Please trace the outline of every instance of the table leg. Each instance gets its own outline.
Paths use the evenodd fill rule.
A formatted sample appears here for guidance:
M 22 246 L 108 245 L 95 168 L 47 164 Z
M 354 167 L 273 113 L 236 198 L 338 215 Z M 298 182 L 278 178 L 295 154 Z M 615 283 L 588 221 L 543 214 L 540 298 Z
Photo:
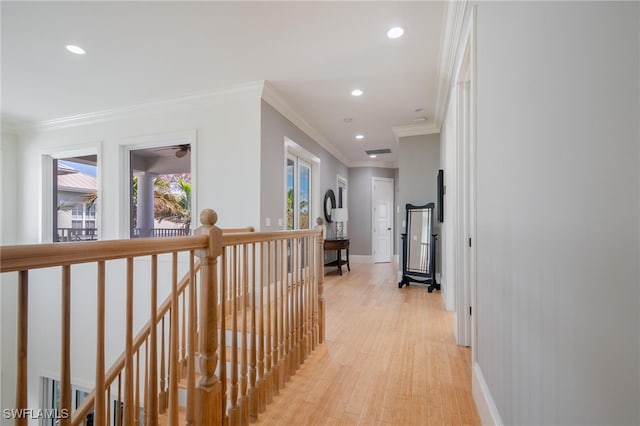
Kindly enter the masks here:
M 341 254 L 341 249 L 338 249 L 337 252 L 337 261 L 339 272 L 340 277 L 342 275 L 342 271 Z

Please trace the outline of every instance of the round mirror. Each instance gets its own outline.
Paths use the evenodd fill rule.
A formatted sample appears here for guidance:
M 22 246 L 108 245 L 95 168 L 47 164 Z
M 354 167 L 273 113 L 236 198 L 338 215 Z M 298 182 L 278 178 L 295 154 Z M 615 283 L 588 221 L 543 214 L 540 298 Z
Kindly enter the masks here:
M 336 208 L 336 201 L 334 192 L 330 188 L 326 193 L 324 199 L 324 215 L 327 223 L 332 223 L 332 217 L 331 219 L 332 210 Z

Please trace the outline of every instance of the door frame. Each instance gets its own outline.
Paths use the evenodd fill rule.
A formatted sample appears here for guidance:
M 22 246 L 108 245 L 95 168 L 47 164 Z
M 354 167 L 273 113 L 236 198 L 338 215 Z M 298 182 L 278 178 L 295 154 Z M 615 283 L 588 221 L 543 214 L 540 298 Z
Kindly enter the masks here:
M 455 333 L 458 345 L 472 346 L 472 359 L 474 363 L 477 359 L 476 345 L 477 335 L 477 310 L 475 313 L 477 287 L 476 278 L 476 249 L 477 245 L 476 230 L 476 182 L 477 163 L 476 128 L 476 101 L 475 28 L 472 18 L 462 38 L 462 55 L 459 67 L 453 77 L 452 94 L 450 101 L 455 102 L 456 164 L 456 197 L 457 211 L 454 216 L 455 256 L 456 260 L 454 285 L 455 303 Z
M 391 217 L 390 221 L 391 225 L 391 233 L 389 245 L 390 261 L 391 263 L 393 260 L 393 245 L 395 236 L 394 211 L 394 194 L 395 182 L 394 178 L 377 177 L 373 176 L 371 182 L 371 195 L 370 197 L 371 201 L 370 208 L 371 234 L 371 255 L 372 263 L 375 263 L 375 223 L 374 216 L 375 218 L 374 209 L 374 189 L 376 182 L 380 182 L 391 183 Z

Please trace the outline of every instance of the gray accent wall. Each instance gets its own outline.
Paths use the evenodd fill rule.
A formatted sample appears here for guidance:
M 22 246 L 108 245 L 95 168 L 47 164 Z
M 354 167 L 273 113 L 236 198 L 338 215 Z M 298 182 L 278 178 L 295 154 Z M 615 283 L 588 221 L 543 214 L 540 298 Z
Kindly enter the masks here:
M 260 229 L 264 231 L 284 229 L 284 226 L 278 226 L 278 219 L 282 220 L 284 225 L 285 196 L 284 192 L 285 184 L 285 136 L 320 159 L 320 192 L 318 214 L 312 215 L 310 223 L 315 224 L 316 215 L 323 216 L 322 204 L 326 190 L 331 189 L 336 193 L 337 175 L 348 177 L 348 168 L 320 145 L 281 114 L 264 100 L 261 100 L 261 180 L 260 184 L 261 194 Z M 271 221 L 271 227 L 265 224 L 268 217 Z M 351 191 L 350 182 L 348 190 Z
M 365 167 L 349 168 L 348 186 L 349 198 L 348 202 L 349 216 L 348 230 L 350 239 L 350 254 L 357 255 L 372 255 L 372 210 L 372 177 L 395 178 L 396 169 Z M 396 253 L 395 242 L 394 244 L 394 253 Z M 397 233 L 396 229 L 393 233 Z
M 397 238 L 398 253 L 402 258 L 402 247 L 399 233 L 405 232 L 403 225 L 406 215 L 405 207 L 407 203 L 420 205 L 431 202 L 437 203 L 437 173 L 440 167 L 440 134 L 432 134 L 399 138 L 399 184 L 398 203 L 399 209 L 398 220 L 399 224 Z M 441 261 L 440 244 L 437 244 L 437 256 L 436 269 L 439 274 Z M 439 234 L 440 224 L 434 218 L 435 232 Z
M 640 5 L 636 2 L 477 2 L 477 305 L 472 310 L 477 322 L 477 363 L 504 425 L 640 425 L 640 209 L 640 131 L 638 125 L 640 114 Z

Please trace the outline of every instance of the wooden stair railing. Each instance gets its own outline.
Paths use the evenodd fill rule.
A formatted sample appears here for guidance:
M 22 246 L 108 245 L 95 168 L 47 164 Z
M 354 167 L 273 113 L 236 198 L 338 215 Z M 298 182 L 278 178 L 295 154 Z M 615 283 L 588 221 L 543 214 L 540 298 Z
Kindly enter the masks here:
M 215 226 L 217 215 L 210 209 L 200 215 L 202 226 L 188 237 L 2 247 L 1 273 L 18 272 L 18 309 L 16 409 L 27 409 L 27 344 L 29 269 L 59 266 L 62 270 L 60 401 L 59 413 L 72 413 L 59 419 L 61 425 L 86 424 L 91 416 L 95 425 L 155 425 L 159 424 L 245 425 L 257 418 L 324 336 L 324 301 L 322 295 L 322 230 L 255 233 L 249 228 L 221 230 Z M 71 264 L 95 263 L 97 276 L 95 388 L 75 411 L 71 411 Z M 125 350 L 105 373 L 105 315 L 106 261 L 126 258 Z M 133 338 L 134 286 L 134 258 L 151 256 L 149 320 Z M 166 300 L 158 306 L 158 255 L 171 254 L 171 291 Z M 178 282 L 179 252 L 188 255 L 188 273 Z M 27 415 L 16 417 L 15 425 L 27 425 Z M 186 383 L 184 395 L 178 392 L 181 378 Z

